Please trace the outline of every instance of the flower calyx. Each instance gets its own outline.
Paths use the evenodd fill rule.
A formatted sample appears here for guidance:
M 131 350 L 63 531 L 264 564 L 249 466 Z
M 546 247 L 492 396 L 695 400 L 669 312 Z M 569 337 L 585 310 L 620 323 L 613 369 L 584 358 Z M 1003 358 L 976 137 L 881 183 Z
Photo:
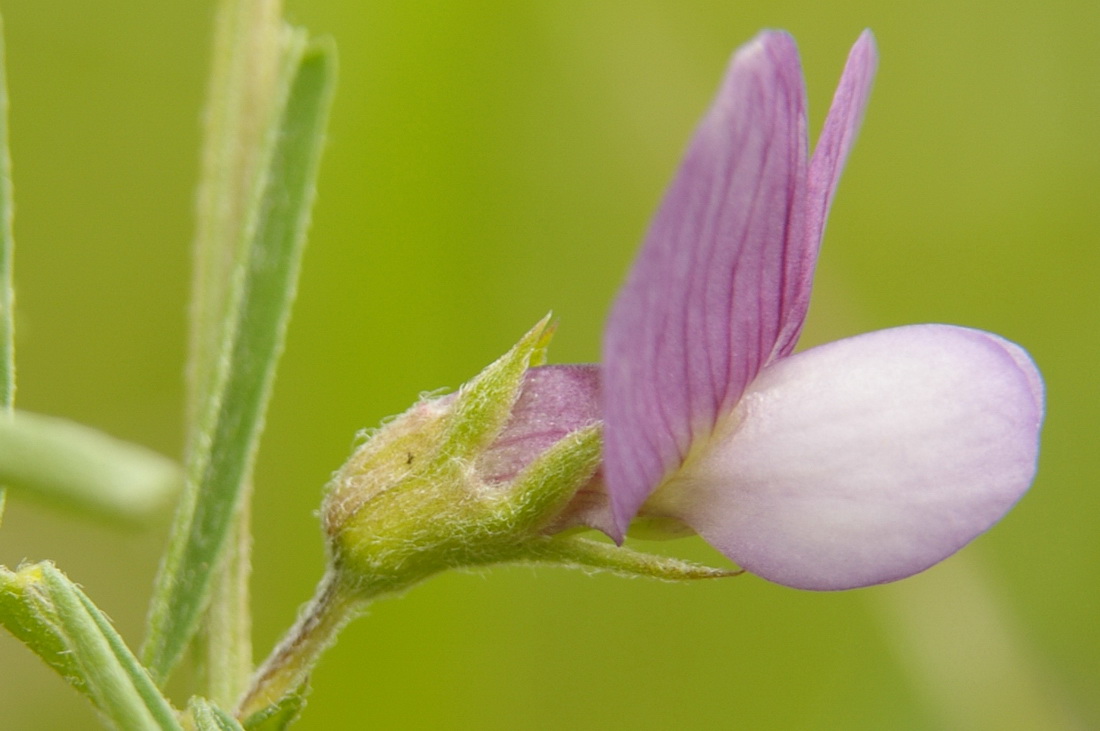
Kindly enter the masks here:
M 424 399 L 368 436 L 329 483 L 322 507 L 322 519 L 334 568 L 368 595 L 400 590 L 444 569 L 488 564 L 514 559 L 524 541 L 538 536 L 597 471 L 600 455 L 600 424 L 593 418 L 540 453 L 515 455 L 504 475 L 488 458 L 504 433 L 521 393 L 528 368 L 541 362 L 552 331 L 547 317 L 530 330 L 515 346 L 454 394 Z

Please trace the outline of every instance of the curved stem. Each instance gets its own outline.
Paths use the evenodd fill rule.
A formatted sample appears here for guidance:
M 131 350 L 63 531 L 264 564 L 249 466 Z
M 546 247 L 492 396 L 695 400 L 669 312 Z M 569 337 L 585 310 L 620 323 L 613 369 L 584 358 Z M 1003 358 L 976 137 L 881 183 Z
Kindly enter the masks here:
M 368 602 L 351 591 L 336 572 L 330 570 L 321 581 L 313 598 L 300 612 L 298 619 L 253 676 L 250 686 L 238 705 L 236 716 L 242 720 L 279 702 L 287 697 L 301 692 L 320 656 L 334 641 L 339 632 L 359 611 Z

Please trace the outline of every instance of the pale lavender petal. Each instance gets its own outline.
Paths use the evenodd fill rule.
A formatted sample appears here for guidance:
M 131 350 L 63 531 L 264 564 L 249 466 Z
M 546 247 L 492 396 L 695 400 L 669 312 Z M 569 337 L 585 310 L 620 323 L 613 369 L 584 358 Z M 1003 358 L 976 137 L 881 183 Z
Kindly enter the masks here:
M 802 226 L 802 238 L 795 246 L 787 268 L 787 277 L 783 284 L 784 322 L 775 357 L 785 357 L 793 351 L 808 310 L 815 265 L 823 236 L 828 213 L 843 167 L 860 128 L 877 66 L 878 58 L 874 38 L 870 30 L 865 30 L 851 49 L 820 136 L 809 165 L 806 208 Z
M 734 407 L 743 390 L 773 352 L 782 324 L 782 283 L 787 259 L 799 236 L 807 162 L 804 87 L 794 40 L 784 33 L 766 31 L 736 53 L 715 102 L 701 124 L 651 226 L 646 241 L 615 304 L 607 327 L 603 352 L 605 443 L 605 473 L 619 537 L 644 499 L 686 455 L 692 442 L 709 434 L 718 415 Z
M 645 506 L 681 518 L 737 564 L 767 579 L 796 588 L 826 590 L 851 588 L 896 580 L 923 570 L 949 556 L 1000 519 L 1025 492 L 1035 473 L 1043 405 L 1042 379 L 1022 349 L 992 334 L 950 326 L 920 325 L 881 331 L 836 342 L 780 360 L 763 371 L 714 440 Z
M 540 455 L 569 433 L 599 422 L 599 371 L 596 365 L 564 365 L 532 368 L 526 372 L 519 397 L 502 432 L 486 452 L 479 457 L 477 471 L 487 483 L 507 483 Z

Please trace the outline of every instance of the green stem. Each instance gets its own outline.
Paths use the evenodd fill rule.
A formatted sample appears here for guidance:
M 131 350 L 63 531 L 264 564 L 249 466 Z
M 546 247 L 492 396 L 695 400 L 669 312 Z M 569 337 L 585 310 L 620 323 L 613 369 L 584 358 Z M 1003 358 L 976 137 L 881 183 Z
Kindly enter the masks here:
M 251 572 L 251 533 L 250 528 L 251 506 L 246 502 L 239 511 L 222 571 L 215 578 L 211 596 L 211 603 L 201 643 L 205 650 L 203 669 L 205 675 L 203 684 L 209 697 L 219 705 L 228 708 L 244 692 L 253 667 L 249 580 Z
M 340 630 L 374 599 L 408 589 L 434 572 L 420 573 L 402 578 L 359 577 L 359 581 L 345 577 L 339 568 L 330 568 L 320 583 L 313 599 L 303 608 L 296 623 L 287 633 L 253 677 L 250 689 L 239 704 L 236 716 L 243 721 L 293 697 L 302 695 L 310 674 L 324 651 L 331 646 Z M 528 540 L 494 551 L 489 545 L 482 561 L 470 560 L 468 566 L 507 563 L 532 563 L 608 571 L 629 577 L 644 577 L 676 582 L 739 576 L 742 570 L 713 568 L 674 558 L 647 554 L 599 541 L 567 536 L 536 536 Z
M 300 613 L 298 620 L 255 673 L 249 690 L 239 704 L 236 716 L 242 720 L 279 703 L 289 696 L 301 694 L 312 670 L 323 652 L 333 644 L 339 631 L 369 602 L 356 592 L 331 569 L 322 580 L 313 599 Z

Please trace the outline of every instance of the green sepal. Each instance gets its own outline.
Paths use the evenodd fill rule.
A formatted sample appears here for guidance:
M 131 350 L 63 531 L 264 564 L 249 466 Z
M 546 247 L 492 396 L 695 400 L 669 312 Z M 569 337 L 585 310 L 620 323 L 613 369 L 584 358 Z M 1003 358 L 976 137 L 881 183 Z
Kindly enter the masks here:
M 626 547 L 575 536 L 558 535 L 542 537 L 530 541 L 518 548 L 515 561 L 558 565 L 563 567 L 605 571 L 622 576 L 648 578 L 674 582 L 680 582 L 737 576 L 745 572 L 741 569 L 723 569 L 665 556 L 645 553 Z
M 481 373 L 459 390 L 450 414 L 442 452 L 444 457 L 449 455 L 472 456 L 487 448 L 507 423 L 520 390 L 525 372 L 535 362 L 542 362 L 552 331 L 548 326 L 550 318 L 549 313 L 504 355 L 484 369 Z
M 334 568 L 369 596 L 400 590 L 444 569 L 492 563 L 541 525 L 550 521 L 594 471 L 598 458 L 598 431 L 549 450 L 508 485 L 487 485 L 476 466 L 510 419 L 532 359 L 541 360 L 549 338 L 548 315 L 515 345 L 452 396 L 424 400 L 368 436 L 329 483 L 322 508 L 323 527 L 329 538 Z M 569 477 L 569 470 L 584 472 L 584 480 Z M 565 452 L 580 448 L 576 457 Z
M 104 615 L 82 591 L 48 561 L 22 567 L 16 573 L 0 566 L 0 621 L 95 705 L 107 720 L 118 729 L 159 729 L 183 731 L 175 711 Z
M 503 529 L 521 538 L 535 533 L 553 520 L 580 489 L 592 478 L 600 464 L 602 444 L 601 425 L 595 424 L 565 436 L 541 454 L 516 477 L 501 498 L 501 513 L 499 518 Z

